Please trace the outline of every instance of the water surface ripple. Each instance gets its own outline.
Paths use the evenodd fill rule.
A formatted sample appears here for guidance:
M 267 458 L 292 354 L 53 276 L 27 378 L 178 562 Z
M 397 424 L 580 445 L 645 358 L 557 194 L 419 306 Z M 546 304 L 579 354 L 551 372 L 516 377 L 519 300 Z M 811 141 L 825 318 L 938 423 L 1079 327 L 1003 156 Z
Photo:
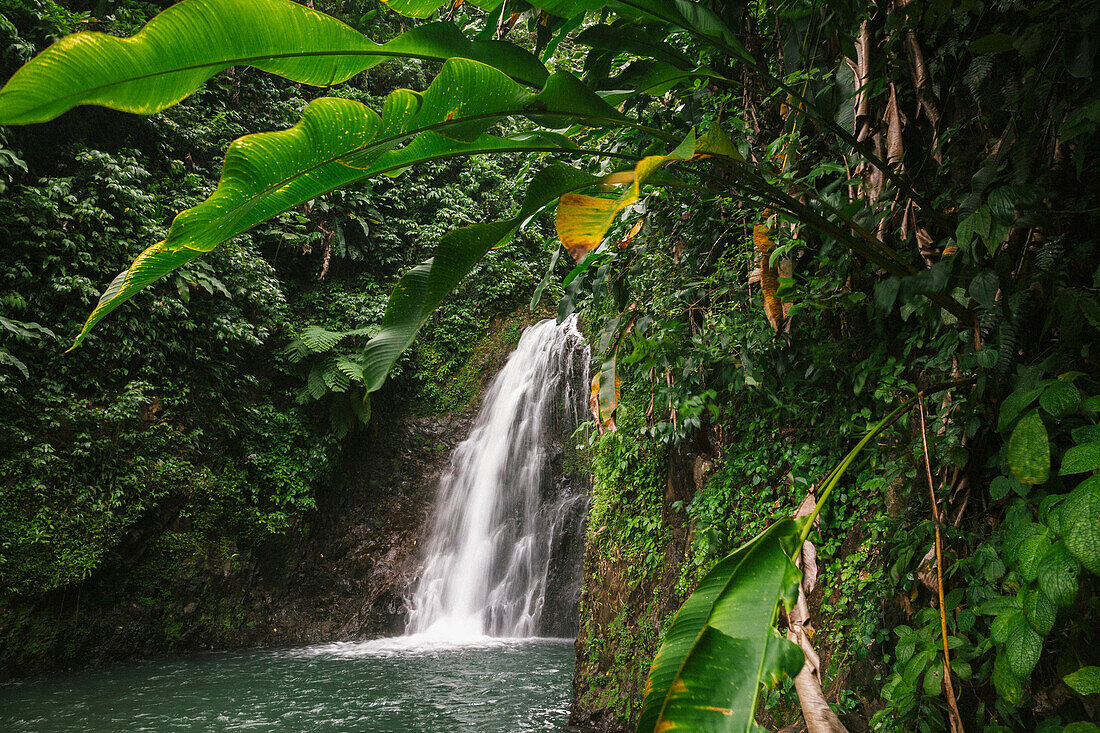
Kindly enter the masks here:
M 37 678 L 0 684 L 0 731 L 164 731 L 168 730 L 347 731 L 567 731 L 573 657 L 572 641 L 544 639 L 487 639 L 461 644 L 446 644 L 413 636 L 359 643 L 338 643 L 290 649 L 213 653 L 168 660 L 132 662 L 65 675 Z

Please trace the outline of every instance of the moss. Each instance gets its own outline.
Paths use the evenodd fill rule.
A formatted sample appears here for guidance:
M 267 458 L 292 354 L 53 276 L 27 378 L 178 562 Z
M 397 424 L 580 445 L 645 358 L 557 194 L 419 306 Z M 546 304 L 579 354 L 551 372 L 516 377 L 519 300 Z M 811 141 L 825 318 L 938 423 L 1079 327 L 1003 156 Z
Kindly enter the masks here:
M 419 375 L 422 381 L 419 390 L 421 409 L 434 413 L 463 411 L 480 394 L 487 380 L 499 370 L 502 358 L 515 349 L 524 328 L 545 315 L 531 313 L 524 307 L 514 313 L 486 324 L 475 339 L 467 332 L 457 345 L 442 334 L 422 340 L 416 348 Z
M 587 581 L 581 611 L 581 650 L 578 669 L 577 709 L 587 715 L 611 716 L 624 726 L 637 718 L 649 667 L 679 598 L 664 579 L 678 575 L 684 556 L 675 543 L 667 492 L 670 467 L 669 448 L 640 432 L 644 410 L 640 397 L 627 388 L 620 399 L 617 433 L 607 433 L 592 442 L 591 459 L 593 481 L 588 529 Z
M 67 624 L 60 624 L 49 616 L 37 613 L 31 606 L 13 604 L 9 601 L 0 601 L 0 627 L 3 631 L 0 640 L 0 667 L 18 670 L 32 665 L 55 649 L 59 641 L 67 636 L 69 631 Z

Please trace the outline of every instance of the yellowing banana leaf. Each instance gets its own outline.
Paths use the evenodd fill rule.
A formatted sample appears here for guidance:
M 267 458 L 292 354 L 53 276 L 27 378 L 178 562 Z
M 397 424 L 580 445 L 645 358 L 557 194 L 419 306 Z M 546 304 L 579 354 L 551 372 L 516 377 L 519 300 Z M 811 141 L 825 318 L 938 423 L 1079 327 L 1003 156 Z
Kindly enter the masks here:
M 662 156 L 648 156 L 639 161 L 631 175 L 613 174 L 605 182 L 616 183 L 630 180 L 630 184 L 615 199 L 576 194 L 569 194 L 562 196 L 557 210 L 556 225 L 557 234 L 563 245 L 575 261 L 579 262 L 591 251 L 597 248 L 618 214 L 638 199 L 642 187 L 646 181 L 667 164 L 691 159 L 695 153 L 696 142 L 694 133 L 690 133 L 686 139 L 670 154 Z
M 645 222 L 645 218 L 639 218 L 631 227 L 628 231 L 616 244 L 616 248 L 621 250 L 627 248 L 638 235 L 641 231 Z
M 620 395 L 622 381 L 616 370 L 616 359 L 614 355 L 610 360 L 604 362 L 601 368 L 593 377 L 591 383 L 590 406 L 593 417 L 597 422 L 598 428 L 601 434 L 606 431 L 614 432 L 616 428 L 614 415 Z
M 194 257 L 166 255 L 184 249 L 193 253 L 209 251 L 230 238 L 298 204 L 355 181 L 401 169 L 425 160 L 498 151 L 566 151 L 573 145 L 563 136 L 552 133 L 532 133 L 513 139 L 484 135 L 481 130 L 502 117 L 534 111 L 543 116 L 572 119 L 579 115 L 614 117 L 619 114 L 569 74 L 554 74 L 541 92 L 530 92 L 498 70 L 473 60 L 451 59 L 424 93 L 398 89 L 387 98 L 381 116 L 356 101 L 325 97 L 308 104 L 300 123 L 289 130 L 245 136 L 230 145 L 219 186 L 207 200 L 177 216 L 165 241 L 146 250 L 140 261 L 116 278 L 85 323 L 74 344 L 78 345 L 100 319 L 152 282 Z M 413 140 L 403 147 L 395 147 L 412 136 Z
M 233 65 L 248 65 L 306 84 L 329 87 L 395 56 L 444 60 L 451 57 L 465 57 L 496 67 L 509 76 L 529 86 L 542 87 L 549 74 L 534 56 L 513 44 L 495 41 L 470 41 L 450 23 L 427 24 L 379 45 L 336 19 L 288 0 L 185 0 L 160 13 L 132 38 L 121 38 L 99 33 L 81 32 L 64 37 L 22 67 L 0 91 L 0 124 L 23 124 L 49 120 L 80 104 L 94 104 L 124 111 L 148 114 L 167 108 L 189 95 L 210 77 Z
M 791 559 L 801 548 L 800 524 L 787 518 L 776 523 L 717 564 L 699 583 L 677 614 L 651 667 L 637 730 L 641 733 L 675 730 L 756 731 L 754 717 L 761 687 L 772 687 L 785 677 L 792 677 L 800 671 L 805 659 L 798 646 L 778 636 L 774 630 L 780 602 L 789 610 L 797 600 L 801 574 Z
M 709 128 L 697 142 L 695 150 L 695 157 L 700 158 L 710 156 L 719 156 L 729 158 L 744 163 L 744 158 L 738 149 L 719 126 L 715 125 Z
M 777 295 L 779 284 L 779 268 L 772 264 L 770 255 L 775 246 L 770 229 L 765 223 L 757 223 L 754 227 L 753 238 L 755 246 L 758 252 L 758 260 L 760 271 L 760 280 L 764 303 L 765 314 L 773 329 L 778 331 L 782 324 L 784 316 L 784 308 L 781 300 Z

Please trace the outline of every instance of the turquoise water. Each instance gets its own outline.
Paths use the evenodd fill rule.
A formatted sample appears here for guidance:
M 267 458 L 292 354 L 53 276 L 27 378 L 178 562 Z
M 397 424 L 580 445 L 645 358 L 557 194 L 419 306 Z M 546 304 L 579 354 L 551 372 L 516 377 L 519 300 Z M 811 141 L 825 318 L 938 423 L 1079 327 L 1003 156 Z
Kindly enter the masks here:
M 571 692 L 573 649 L 570 640 L 490 640 L 460 645 L 443 645 L 414 638 L 345 643 L 286 649 L 217 653 L 167 660 L 133 662 L 68 674 L 0 684 L 0 731 L 160 731 L 183 730 L 334 731 L 565 731 Z

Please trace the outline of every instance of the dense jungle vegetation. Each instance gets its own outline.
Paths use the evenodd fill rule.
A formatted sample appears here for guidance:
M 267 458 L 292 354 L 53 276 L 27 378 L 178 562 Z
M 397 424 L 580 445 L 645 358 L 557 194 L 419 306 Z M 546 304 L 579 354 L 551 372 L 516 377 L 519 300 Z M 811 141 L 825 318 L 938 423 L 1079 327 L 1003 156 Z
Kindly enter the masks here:
M 726 708 L 739 728 L 796 726 L 801 714 L 810 730 L 1095 730 L 1100 673 L 1096 630 L 1100 540 L 1099 256 L 1096 245 L 1100 6 L 1089 2 L 693 2 L 544 0 L 442 4 L 426 0 L 313 2 L 402 57 L 365 71 L 342 58 L 324 71 L 270 69 L 291 78 L 352 79 L 327 93 L 382 111 L 381 121 L 309 87 L 236 64 L 173 107 L 191 89 L 165 90 L 154 104 L 127 87 L 114 107 L 159 112 L 146 118 L 90 106 L 46 123 L 0 114 L 0 210 L 9 252 L 2 266 L 4 444 L 0 560 L 8 640 L 27 632 L 20 599 L 73 588 L 119 557 L 129 531 L 186 516 L 207 541 L 263 546 L 300 532 L 350 431 L 384 429 L 390 406 L 413 400 L 423 410 L 455 410 L 471 397 L 467 363 L 490 318 L 556 301 L 559 316 L 580 312 L 595 352 L 590 453 L 593 484 L 574 711 L 577 722 L 652 729 Z M 81 28 L 129 36 L 161 8 L 147 2 L 1 3 L 5 78 L 55 38 Z M 271 209 L 230 222 L 216 205 L 263 178 L 240 161 L 267 156 L 299 174 L 300 189 L 249 194 Z M 250 138 L 214 193 L 227 143 L 243 134 L 286 129 L 304 118 L 318 130 L 355 130 L 357 148 L 284 137 Z M 114 274 L 159 240 L 99 308 L 134 302 L 97 324 L 77 350 L 62 354 Z M 440 28 L 392 12 L 436 20 L 475 41 L 423 39 Z M 391 131 L 407 145 L 363 154 Z M 557 200 L 556 219 L 535 216 Z
M 377 327 L 392 283 L 407 267 L 429 255 L 436 239 L 451 226 L 498 215 L 514 205 L 517 161 L 495 157 L 425 166 L 398 179 L 320 197 L 179 272 L 135 300 L 133 317 L 112 319 L 75 351 L 64 353 L 105 284 L 151 241 L 161 238 L 173 213 L 203 199 L 216 186 L 226 145 L 243 134 L 291 125 L 317 91 L 241 67 L 161 116 L 146 118 L 103 110 L 36 127 L 0 127 L 0 218 L 4 244 L 0 390 L 3 410 L 0 507 L 0 591 L 9 602 L 53 593 L 71 616 L 85 579 L 101 566 L 129 568 L 140 554 L 142 582 L 126 591 L 151 605 L 166 574 L 206 571 L 207 564 L 292 541 L 331 482 L 345 436 L 360 423 L 363 379 L 348 376 L 345 363 Z M 399 366 L 387 397 L 395 406 L 412 399 L 422 411 L 455 410 L 469 401 L 474 381 L 465 365 L 492 321 L 525 306 L 543 270 L 545 236 L 529 238 L 487 259 L 441 311 L 425 337 Z M 58 37 L 83 28 L 129 35 L 169 3 L 25 3 L 21 0 L 0 6 L 4 78 Z M 20 603 L 2 603 L 0 624 L 7 663 L 64 652 L 65 630 L 39 626 Z M 416 61 L 396 62 L 362 77 L 342 92 L 368 104 L 399 86 L 424 87 L 433 69 Z M 372 1 L 326 7 L 375 34 L 396 32 Z M 166 608 L 165 624 L 177 623 Z

